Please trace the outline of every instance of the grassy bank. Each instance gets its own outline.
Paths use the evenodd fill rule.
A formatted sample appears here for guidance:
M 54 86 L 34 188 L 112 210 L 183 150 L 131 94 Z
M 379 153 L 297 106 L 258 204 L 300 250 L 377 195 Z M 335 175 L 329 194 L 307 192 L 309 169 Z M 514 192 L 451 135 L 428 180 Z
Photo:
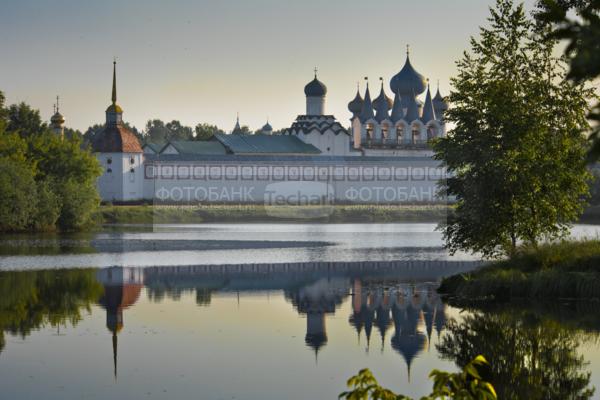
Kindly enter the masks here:
M 600 239 L 575 242 L 566 242 L 544 245 L 535 250 L 527 250 L 507 260 L 492 263 L 473 272 L 447 277 L 442 282 L 438 292 L 466 302 L 489 301 L 505 301 L 519 299 L 600 299 Z
M 385 223 L 394 222 L 437 222 L 445 220 L 447 214 L 451 209 L 445 205 L 362 206 L 358 205 L 310 206 L 275 206 L 253 205 L 208 205 L 186 206 L 152 206 L 148 205 L 122 206 L 105 205 L 100 207 L 97 218 L 105 223 L 198 223 L 225 222 L 229 223 L 258 222 L 326 222 L 344 223 L 375 222 Z

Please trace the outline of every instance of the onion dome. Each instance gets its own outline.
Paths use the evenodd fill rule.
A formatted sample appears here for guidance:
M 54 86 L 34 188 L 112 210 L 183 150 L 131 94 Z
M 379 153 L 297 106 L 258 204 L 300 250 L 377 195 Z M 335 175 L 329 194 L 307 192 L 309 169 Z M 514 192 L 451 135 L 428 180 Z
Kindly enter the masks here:
M 360 119 L 363 123 L 370 119 L 374 119 L 373 107 L 370 95 L 368 83 L 367 81 L 367 84 L 364 101 L 362 107 L 359 117 Z
M 53 116 L 52 114 L 51 121 L 51 123 L 60 125 L 64 123 L 65 121 L 65 120 L 62 114 L 61 115 L 58 111 L 58 109 Z
M 355 97 L 352 101 L 348 103 L 348 110 L 353 113 L 352 118 L 353 118 L 357 117 L 360 113 L 361 112 L 364 100 L 360 94 L 358 87 L 357 88 L 357 92 Z
M 426 97 L 422 115 L 421 120 L 425 123 L 427 123 L 431 121 L 436 119 L 436 115 L 435 113 L 430 90 L 429 85 L 428 84 Z
M 414 69 L 410 62 L 408 48 L 405 64 L 401 71 L 393 77 L 390 82 L 390 87 L 393 93 L 399 92 L 403 96 L 418 95 L 422 93 L 426 90 L 426 81 L 424 77 Z
M 59 96 L 57 96 L 56 99 L 56 103 L 54 106 L 54 114 L 52 115 L 50 120 L 53 125 L 62 125 L 65 121 L 65 120 L 63 116 L 59 111 Z
M 383 83 L 383 78 L 380 78 L 381 82 L 381 90 L 379 96 L 375 99 L 373 101 L 373 107 L 377 110 L 379 107 L 379 102 L 383 102 L 387 108 L 387 110 L 391 110 L 392 108 L 393 103 L 392 99 L 388 97 L 385 93 Z
M 272 126 L 269 124 L 268 119 L 266 123 L 261 129 L 261 131 L 264 132 L 272 132 L 273 130 Z
M 382 84 L 381 92 L 377 99 L 373 101 L 373 105 L 376 111 L 376 121 L 381 122 L 384 120 L 389 119 L 389 115 L 388 112 L 392 105 L 387 100 L 391 101 L 385 94 L 383 88 L 383 82 Z
M 403 119 L 404 117 L 404 113 L 402 105 L 402 99 L 399 93 L 397 92 L 396 92 L 393 104 L 391 116 L 392 121 L 395 123 Z
M 327 92 L 327 88 L 322 82 L 317 79 L 317 71 L 315 68 L 315 74 L 314 79 L 305 86 L 304 90 L 306 97 L 324 97 Z

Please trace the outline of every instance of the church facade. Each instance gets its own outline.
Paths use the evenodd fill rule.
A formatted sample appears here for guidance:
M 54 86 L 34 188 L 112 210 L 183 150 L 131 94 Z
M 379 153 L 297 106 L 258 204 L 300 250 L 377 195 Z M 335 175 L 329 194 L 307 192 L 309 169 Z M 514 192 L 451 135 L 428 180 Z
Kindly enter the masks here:
M 448 106 L 439 92 L 433 98 L 425 78 L 413 68 L 407 52 L 405 66 L 389 81 L 394 100 L 387 96 L 382 79 L 379 96 L 372 101 L 368 83 L 363 97 L 359 90 L 348 106 L 351 115 L 349 128 L 345 128 L 335 117 L 326 113 L 327 87 L 316 77 L 305 86 L 306 111 L 280 134 L 274 134 L 269 122 L 255 135 L 244 134 L 238 126 L 229 134 L 217 134 L 207 141 L 171 142 L 159 147 L 151 144 L 141 145 L 137 137 L 123 125 L 123 110 L 117 103 L 116 65 L 113 65 L 112 102 L 106 111 L 106 127 L 92 140 L 92 149 L 103 168 L 103 174 L 98 180 L 98 189 L 103 201 L 121 203 L 146 201 L 164 203 L 244 203 L 282 205 L 352 203 L 369 204 L 430 203 L 446 201 L 438 195 L 437 182 L 445 177 L 445 170 L 433 159 L 428 140 L 445 135 L 444 113 Z M 418 96 L 426 92 L 425 98 L 422 102 Z

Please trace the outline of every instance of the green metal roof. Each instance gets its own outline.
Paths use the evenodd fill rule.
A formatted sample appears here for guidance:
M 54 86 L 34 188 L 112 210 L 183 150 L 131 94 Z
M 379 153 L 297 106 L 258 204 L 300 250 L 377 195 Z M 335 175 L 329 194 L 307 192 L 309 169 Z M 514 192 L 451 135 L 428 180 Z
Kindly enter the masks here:
M 171 145 L 176 149 L 179 154 L 204 154 L 208 155 L 213 154 L 226 154 L 226 150 L 224 146 L 220 143 L 215 141 L 170 141 L 161 149 L 161 153 L 165 149 L 170 145 Z
M 163 145 L 155 143 L 147 142 L 149 143 L 145 143 L 142 147 L 142 149 L 148 147 L 156 153 L 158 154 L 163 147 Z
M 214 138 L 234 154 L 321 154 L 320 150 L 310 144 L 306 143 L 294 136 L 273 135 L 239 135 L 215 134 Z

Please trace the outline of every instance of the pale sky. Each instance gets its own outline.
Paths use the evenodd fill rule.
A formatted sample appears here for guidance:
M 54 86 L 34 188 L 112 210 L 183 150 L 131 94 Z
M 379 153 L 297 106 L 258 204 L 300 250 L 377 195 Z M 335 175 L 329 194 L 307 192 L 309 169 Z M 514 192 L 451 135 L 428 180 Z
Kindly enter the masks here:
M 60 95 L 62 112 L 68 126 L 82 130 L 95 123 L 104 123 L 104 111 L 110 102 L 113 57 L 117 57 L 118 102 L 124 110 L 124 119 L 141 129 L 149 118 L 175 119 L 192 126 L 199 122 L 209 122 L 227 130 L 232 129 L 238 111 L 241 123 L 257 130 L 268 118 L 275 129 L 289 126 L 297 115 L 305 112 L 304 85 L 312 79 L 315 65 L 328 89 L 326 112 L 334 115 L 345 125 L 349 125 L 347 104 L 355 95 L 357 82 L 368 76 L 375 96 L 379 91 L 378 77 L 384 77 L 389 97 L 389 80 L 404 65 L 406 44 L 410 44 L 412 65 L 434 83 L 439 79 L 443 95 L 449 92 L 449 79 L 455 72 L 455 62 L 468 47 L 468 40 L 486 20 L 492 0 L 369 0 L 315 0 L 293 1 L 271 0 L 172 0 L 87 1 L 63 0 L 0 0 L 0 87 L 10 103 L 24 101 L 39 109 L 44 119 L 50 119 L 55 96 Z M 534 0 L 526 0 L 529 10 Z

